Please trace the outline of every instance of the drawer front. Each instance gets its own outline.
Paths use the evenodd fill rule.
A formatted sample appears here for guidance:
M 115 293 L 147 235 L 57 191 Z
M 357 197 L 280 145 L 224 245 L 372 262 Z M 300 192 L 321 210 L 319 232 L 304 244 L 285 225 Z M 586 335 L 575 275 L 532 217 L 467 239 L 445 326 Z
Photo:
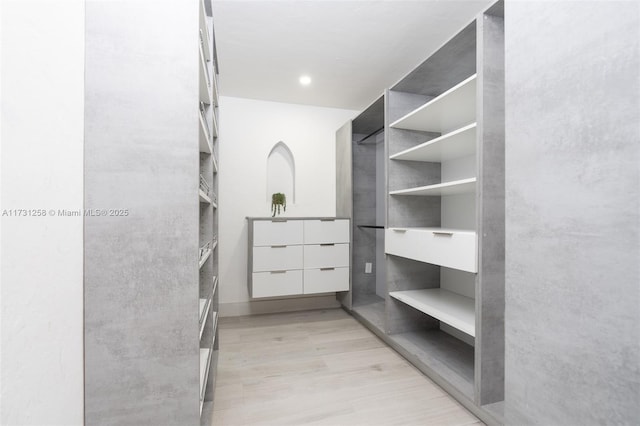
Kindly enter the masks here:
M 309 269 L 331 267 L 349 267 L 349 244 L 329 244 L 319 245 L 304 245 L 304 268 Z
M 306 244 L 339 243 L 349 243 L 350 239 L 349 220 L 343 219 L 337 219 L 333 220 L 304 220 L 304 243 Z
M 341 267 L 339 268 L 317 269 L 308 269 L 304 270 L 304 294 L 322 293 L 326 292 L 347 291 L 349 290 L 349 267 Z
M 252 272 L 285 270 L 303 269 L 303 246 L 298 245 L 296 246 L 266 246 L 253 248 L 253 268 Z
M 254 221 L 253 226 L 253 246 L 260 246 L 285 245 L 293 245 L 302 244 L 303 240 L 303 222 L 300 220 L 288 220 L 266 221 Z
M 295 271 L 272 272 L 257 272 L 252 274 L 252 298 L 270 297 L 291 295 L 302 294 L 303 290 L 303 277 L 302 270 L 293 270 Z
M 472 232 L 442 232 L 435 230 L 419 230 L 392 228 L 385 231 L 385 252 L 389 254 L 474 273 L 477 272 L 477 249 L 476 234 Z

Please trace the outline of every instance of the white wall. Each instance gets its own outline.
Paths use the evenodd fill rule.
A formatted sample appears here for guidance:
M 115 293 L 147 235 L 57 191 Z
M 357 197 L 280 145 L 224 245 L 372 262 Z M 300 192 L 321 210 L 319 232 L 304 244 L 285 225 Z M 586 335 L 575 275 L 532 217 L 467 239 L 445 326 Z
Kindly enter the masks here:
M 270 216 L 270 206 L 266 196 L 267 156 L 277 142 L 282 141 L 291 149 L 295 160 L 296 180 L 296 197 L 295 204 L 288 202 L 287 209 L 281 216 L 335 216 L 335 133 L 338 128 L 356 115 L 356 111 L 287 104 L 228 97 L 221 97 L 220 114 L 220 146 L 219 233 L 220 295 L 221 311 L 222 315 L 232 313 L 229 307 L 225 308 L 225 304 L 246 304 L 249 300 L 247 285 L 247 216 Z
M 83 205 L 84 26 L 84 0 L 3 0 L 0 20 L 1 36 L 1 192 L 0 211 L 12 209 L 46 209 L 47 217 L 1 217 L 1 371 L 0 425 L 81 425 L 83 421 L 83 217 L 55 217 L 47 212 L 52 209 L 81 209 Z

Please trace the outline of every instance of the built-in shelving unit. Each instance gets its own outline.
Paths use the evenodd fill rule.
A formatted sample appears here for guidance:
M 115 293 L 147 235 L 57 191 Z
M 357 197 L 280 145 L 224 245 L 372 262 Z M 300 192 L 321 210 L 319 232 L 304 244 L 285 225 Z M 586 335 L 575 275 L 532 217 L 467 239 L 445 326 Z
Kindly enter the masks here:
M 500 0 L 463 28 L 351 122 L 339 129 L 336 136 L 338 213 L 353 215 L 353 276 L 350 297 L 341 300 L 345 308 L 487 423 L 500 423 L 494 409 L 487 410 L 483 407 L 499 407 L 504 396 L 504 6 Z M 382 263 L 375 252 L 380 243 L 385 249 Z M 383 286 L 377 280 L 381 269 L 385 275 Z M 345 190 L 349 191 L 350 199 L 343 200 Z M 383 164 L 378 162 L 383 150 Z
M 199 56 L 200 61 L 199 76 L 199 121 L 200 181 L 198 196 L 200 202 L 199 251 L 199 317 L 200 377 L 200 421 L 202 425 L 211 423 L 216 371 L 218 346 L 217 333 L 218 307 L 218 256 L 217 245 L 218 223 L 217 200 L 219 163 L 218 150 L 218 68 L 213 26 L 211 0 L 200 0 L 199 28 L 201 37 Z

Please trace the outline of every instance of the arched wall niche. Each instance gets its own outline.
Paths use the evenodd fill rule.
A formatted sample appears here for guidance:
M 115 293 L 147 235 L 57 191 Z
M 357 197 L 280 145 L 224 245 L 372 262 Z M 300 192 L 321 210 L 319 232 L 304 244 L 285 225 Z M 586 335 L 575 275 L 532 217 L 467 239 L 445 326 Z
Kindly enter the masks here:
M 283 141 L 279 141 L 272 148 L 267 158 L 267 202 L 271 203 L 272 194 L 277 193 L 285 193 L 287 204 L 295 204 L 295 162 L 294 157 L 290 149 Z

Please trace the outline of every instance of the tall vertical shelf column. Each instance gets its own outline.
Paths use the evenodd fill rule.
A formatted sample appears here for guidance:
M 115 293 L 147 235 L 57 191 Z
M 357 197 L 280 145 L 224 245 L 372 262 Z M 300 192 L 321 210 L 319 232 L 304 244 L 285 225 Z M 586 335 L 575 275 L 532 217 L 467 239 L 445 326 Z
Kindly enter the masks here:
M 212 416 L 217 367 L 219 342 L 217 329 L 219 306 L 218 288 L 219 280 L 218 253 L 218 178 L 218 107 L 219 103 L 218 84 L 218 67 L 212 15 L 212 5 L 210 0 L 199 0 L 200 71 L 199 86 L 199 105 L 200 117 L 199 121 L 200 179 L 198 194 L 200 208 L 199 263 L 199 303 L 198 308 L 200 361 L 199 365 L 200 379 L 200 412 L 202 424 L 210 424 Z
M 218 348 L 217 329 L 218 294 L 217 213 L 218 126 L 217 121 L 217 68 L 211 0 L 170 0 L 161 2 L 90 2 L 86 3 L 85 108 L 85 208 L 107 211 L 107 215 L 85 217 L 84 341 L 85 345 L 85 424 L 90 425 L 150 425 L 169 424 L 194 425 L 211 423 Z

